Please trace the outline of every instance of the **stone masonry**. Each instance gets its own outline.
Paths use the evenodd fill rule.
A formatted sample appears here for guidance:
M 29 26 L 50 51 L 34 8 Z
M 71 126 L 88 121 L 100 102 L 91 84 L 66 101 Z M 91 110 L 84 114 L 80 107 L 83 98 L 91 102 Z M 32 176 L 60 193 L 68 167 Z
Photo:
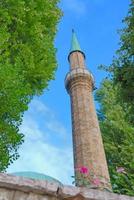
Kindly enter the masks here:
M 92 74 L 86 69 L 85 62 L 85 56 L 83 52 L 79 51 L 74 51 L 69 54 L 70 70 L 65 79 L 65 85 L 67 90 L 70 95 L 71 102 L 72 124 L 73 139 L 74 161 L 74 167 L 75 169 L 79 167 L 84 166 L 88 167 L 95 177 L 101 177 L 103 184 L 102 182 L 103 187 L 107 188 L 111 188 L 109 175 L 106 161 L 104 149 L 101 135 L 98 121 L 95 109 L 94 102 L 92 94 L 94 87 L 94 82 Z M 92 179 L 92 178 L 89 174 L 89 178 Z
M 0 200 L 134 200 L 134 197 L 125 196 L 123 195 L 119 195 L 108 192 L 90 189 L 70 186 L 62 186 L 58 183 L 53 183 L 46 181 L 37 180 L 20 177 L 4 174 L 0 173 Z

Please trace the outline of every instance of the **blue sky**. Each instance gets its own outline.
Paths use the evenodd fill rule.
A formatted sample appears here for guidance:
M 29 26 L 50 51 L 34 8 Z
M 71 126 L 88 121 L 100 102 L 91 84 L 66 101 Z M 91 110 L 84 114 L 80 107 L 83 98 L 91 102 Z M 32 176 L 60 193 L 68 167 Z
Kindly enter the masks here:
M 57 58 L 58 66 L 55 78 L 55 80 L 50 82 L 48 89 L 44 91 L 43 95 L 39 97 L 35 97 L 29 106 L 29 110 L 25 113 L 22 125 L 20 129 L 25 135 L 25 141 L 19 151 L 21 157 L 8 168 L 7 172 L 28 171 L 34 171 L 43 173 L 51 176 L 66 184 L 71 184 L 72 182 L 71 176 L 73 175 L 73 163 L 72 144 L 71 123 L 70 100 L 64 86 L 64 78 L 69 69 L 67 58 L 69 52 L 71 39 L 71 31 L 74 27 L 82 49 L 86 55 L 86 65 L 92 72 L 95 78 L 97 88 L 106 75 L 103 71 L 100 71 L 96 68 L 101 64 L 107 65 L 111 63 L 114 54 L 118 47 L 119 40 L 119 36 L 116 31 L 122 27 L 121 21 L 127 13 L 130 0 L 62 0 L 59 6 L 63 9 L 64 14 L 58 26 L 58 32 L 55 41 L 55 45 L 57 49 Z

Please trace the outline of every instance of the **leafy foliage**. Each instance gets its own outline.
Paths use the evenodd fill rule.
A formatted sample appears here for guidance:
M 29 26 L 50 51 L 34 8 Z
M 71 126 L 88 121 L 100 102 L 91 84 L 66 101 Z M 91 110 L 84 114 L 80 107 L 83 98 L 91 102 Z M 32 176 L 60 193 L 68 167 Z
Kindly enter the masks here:
M 28 103 L 30 102 L 34 95 L 40 95 L 48 85 L 49 80 L 54 79 L 54 73 L 57 65 L 55 57 L 54 39 L 56 32 L 56 26 L 59 20 L 61 13 L 57 6 L 58 0 L 30 0 L 32 1 L 24 0 L 1 0 L 0 3 L 0 51 L 0 122 L 0 171 L 4 171 L 12 161 L 18 158 L 17 150 L 19 146 L 23 141 L 23 134 L 19 133 L 19 127 L 22 121 L 23 114 L 28 108 Z
M 113 191 L 119 193 L 123 194 L 134 195 L 134 132 L 134 71 L 134 0 L 131 1 L 130 7 L 128 15 L 123 22 L 125 22 L 125 28 L 121 31 L 121 35 L 120 48 L 117 52 L 117 56 L 114 59 L 112 64 L 108 67 L 103 67 L 110 73 L 110 78 L 105 79 L 102 83 L 100 88 L 96 94 L 96 98 L 100 104 L 100 108 L 98 114 L 106 152 L 112 185 L 113 187 Z M 122 167 L 126 173 L 118 173 L 117 168 Z
M 128 15 L 123 21 L 125 24 L 126 25 L 124 29 L 120 31 L 121 35 L 120 42 L 120 48 L 117 52 L 117 57 L 114 61 L 112 65 L 113 67 L 113 75 L 115 84 L 120 84 L 121 95 L 121 99 L 122 97 L 125 103 L 126 102 L 134 106 L 134 63 L 134 0 L 131 0 L 130 8 L 128 14 Z
M 100 126 L 104 142 L 105 149 L 109 168 L 112 183 L 114 192 L 122 193 L 123 194 L 134 195 L 134 147 L 133 149 L 134 143 L 134 128 L 129 122 L 129 117 L 128 119 L 130 107 L 123 107 L 118 98 L 118 91 L 119 93 L 118 87 L 113 85 L 112 81 L 108 80 L 105 80 L 102 84 L 100 89 L 97 91 L 96 98 L 99 102 L 101 105 L 99 112 L 99 114 Z M 117 173 L 117 167 L 123 167 L 125 170 L 127 174 L 121 174 Z

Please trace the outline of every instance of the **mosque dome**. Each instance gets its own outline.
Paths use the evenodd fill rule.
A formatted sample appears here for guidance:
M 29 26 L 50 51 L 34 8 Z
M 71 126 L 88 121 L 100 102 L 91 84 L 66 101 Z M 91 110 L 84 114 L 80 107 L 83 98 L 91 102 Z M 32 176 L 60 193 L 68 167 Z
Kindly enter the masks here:
M 13 175 L 22 177 L 29 178 L 39 180 L 43 180 L 52 182 L 59 183 L 61 186 L 62 184 L 62 183 L 56 179 L 50 176 L 40 173 L 28 171 L 24 171 L 26 172 L 15 172 L 11 174 Z

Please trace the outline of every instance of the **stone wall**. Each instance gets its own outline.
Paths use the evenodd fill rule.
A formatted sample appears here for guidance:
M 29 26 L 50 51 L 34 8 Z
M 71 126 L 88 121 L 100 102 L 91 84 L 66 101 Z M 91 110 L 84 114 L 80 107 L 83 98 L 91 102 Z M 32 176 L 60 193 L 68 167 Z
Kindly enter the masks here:
M 1 173 L 0 176 L 0 200 L 64 200 L 62 199 L 71 200 L 121 200 L 134 200 L 134 197 L 130 197 L 122 195 L 113 194 L 113 193 L 84 188 L 80 188 L 71 186 L 61 186 L 61 185 L 57 183 L 53 183 L 46 181 L 37 180 L 24 178 L 22 177 L 18 177 Z

